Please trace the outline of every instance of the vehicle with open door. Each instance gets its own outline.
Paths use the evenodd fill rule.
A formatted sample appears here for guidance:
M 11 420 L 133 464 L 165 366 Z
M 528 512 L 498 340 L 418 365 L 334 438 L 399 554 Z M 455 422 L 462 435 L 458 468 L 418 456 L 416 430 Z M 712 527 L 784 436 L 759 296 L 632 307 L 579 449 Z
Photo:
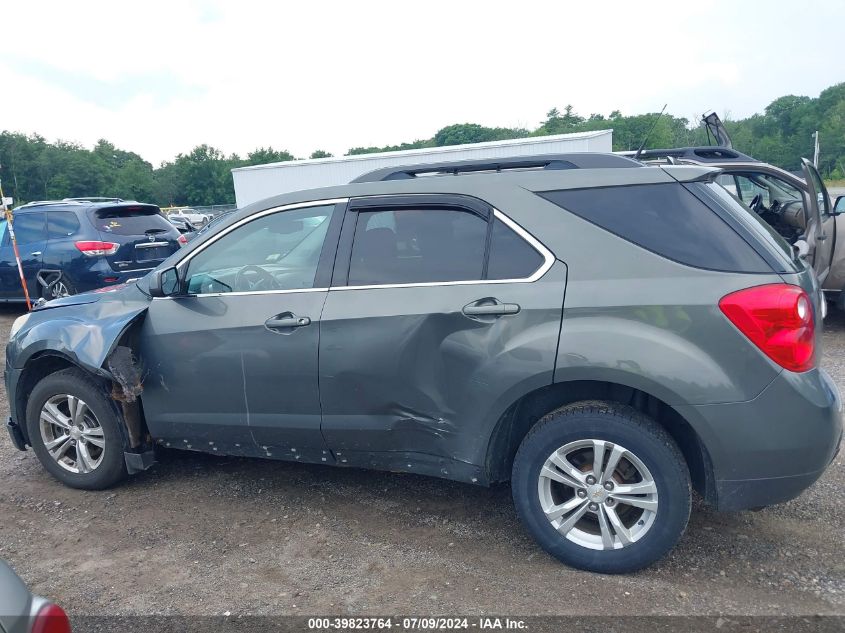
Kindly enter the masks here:
M 724 125 L 715 113 L 710 113 L 701 119 L 709 137 L 717 144 L 709 146 L 646 150 L 639 152 L 638 158 L 647 164 L 708 165 L 722 168 L 722 174 L 715 179 L 759 218 L 763 220 L 794 248 L 796 253 L 810 264 L 822 289 L 841 308 L 845 308 L 845 222 L 845 202 L 840 203 L 838 208 L 834 206 L 822 179 L 814 165 L 808 159 L 802 159 L 802 176 L 742 154 L 733 148 L 731 139 Z

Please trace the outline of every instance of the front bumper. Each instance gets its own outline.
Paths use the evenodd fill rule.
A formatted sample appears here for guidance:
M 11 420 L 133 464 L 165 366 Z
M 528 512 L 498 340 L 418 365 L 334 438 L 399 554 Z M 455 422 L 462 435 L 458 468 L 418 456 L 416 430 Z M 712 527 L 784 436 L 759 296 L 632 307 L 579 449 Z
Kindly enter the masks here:
M 694 426 L 708 451 L 713 467 L 713 495 L 710 499 L 720 510 L 739 510 L 760 507 L 789 500 L 797 496 L 819 478 L 834 459 L 842 439 L 842 400 L 836 385 L 824 370 L 818 369 L 799 374 L 784 371 L 757 397 L 748 402 L 678 407 L 678 411 Z

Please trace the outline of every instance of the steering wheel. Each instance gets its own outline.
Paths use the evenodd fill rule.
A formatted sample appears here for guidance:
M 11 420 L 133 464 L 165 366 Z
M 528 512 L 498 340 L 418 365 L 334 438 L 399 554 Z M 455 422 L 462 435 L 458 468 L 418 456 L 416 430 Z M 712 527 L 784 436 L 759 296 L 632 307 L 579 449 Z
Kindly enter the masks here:
M 236 290 L 241 291 L 275 290 L 280 289 L 278 282 L 274 276 L 259 266 L 255 265 L 246 265 L 237 272 L 234 283 Z
M 760 207 L 762 202 L 762 194 L 758 193 L 752 199 L 749 206 L 753 211 L 758 212 L 760 211 Z

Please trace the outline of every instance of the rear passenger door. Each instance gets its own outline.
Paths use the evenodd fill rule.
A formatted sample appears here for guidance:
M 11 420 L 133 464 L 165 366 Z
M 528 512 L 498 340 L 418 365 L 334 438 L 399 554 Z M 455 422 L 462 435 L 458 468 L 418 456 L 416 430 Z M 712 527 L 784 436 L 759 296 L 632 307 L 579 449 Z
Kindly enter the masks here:
M 340 463 L 431 473 L 468 481 L 479 473 L 492 427 L 510 403 L 527 391 L 551 383 L 562 312 L 566 269 L 542 244 L 502 214 L 474 198 L 439 195 L 420 195 L 352 200 L 345 216 L 333 278 L 320 323 L 320 389 L 323 435 Z

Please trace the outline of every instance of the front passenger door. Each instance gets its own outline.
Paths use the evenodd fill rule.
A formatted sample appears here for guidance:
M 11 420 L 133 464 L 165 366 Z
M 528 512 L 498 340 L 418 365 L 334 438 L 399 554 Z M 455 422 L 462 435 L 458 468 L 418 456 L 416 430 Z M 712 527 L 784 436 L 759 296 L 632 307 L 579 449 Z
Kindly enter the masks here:
M 319 327 L 342 217 L 343 202 L 331 201 L 269 210 L 249 217 L 210 237 L 177 265 L 186 290 L 185 295 L 152 299 L 141 333 L 142 360 L 149 374 L 142 399 L 146 420 L 153 436 L 181 448 L 316 462 L 331 461 L 320 432 L 320 405 L 317 376 Z

